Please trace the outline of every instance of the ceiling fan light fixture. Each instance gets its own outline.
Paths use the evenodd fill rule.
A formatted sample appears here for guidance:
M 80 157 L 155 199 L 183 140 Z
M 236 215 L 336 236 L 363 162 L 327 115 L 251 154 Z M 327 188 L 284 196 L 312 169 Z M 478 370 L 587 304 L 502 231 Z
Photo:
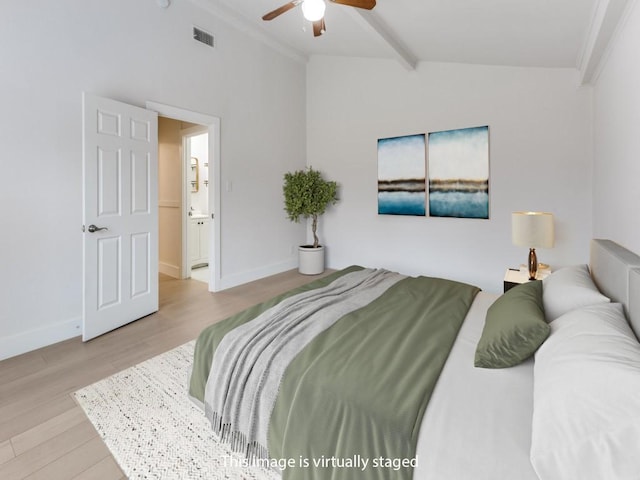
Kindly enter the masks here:
M 326 6 L 324 0 L 304 0 L 301 6 L 304 18 L 309 21 L 314 22 L 318 21 L 323 18 L 325 12 Z

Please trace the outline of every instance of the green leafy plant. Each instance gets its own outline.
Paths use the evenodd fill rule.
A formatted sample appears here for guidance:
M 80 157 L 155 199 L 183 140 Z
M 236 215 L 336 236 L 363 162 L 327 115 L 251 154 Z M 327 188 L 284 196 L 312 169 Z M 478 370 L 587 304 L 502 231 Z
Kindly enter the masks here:
M 313 248 L 317 248 L 319 243 L 317 232 L 318 217 L 323 214 L 328 206 L 337 202 L 337 182 L 324 180 L 320 172 L 310 167 L 308 169 L 285 173 L 283 189 L 285 205 L 284 209 L 287 213 L 290 220 L 298 223 L 302 219 L 312 218 L 312 229 L 314 240 Z

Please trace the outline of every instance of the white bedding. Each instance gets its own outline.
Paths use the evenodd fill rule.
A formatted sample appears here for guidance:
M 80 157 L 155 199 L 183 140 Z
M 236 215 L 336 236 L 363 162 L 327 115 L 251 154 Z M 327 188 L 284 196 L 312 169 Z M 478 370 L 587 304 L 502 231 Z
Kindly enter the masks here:
M 515 367 L 495 370 L 474 367 L 475 349 L 483 329 L 486 311 L 498 295 L 480 292 L 473 303 L 442 372 L 423 418 L 417 446 L 418 465 L 414 472 L 414 480 L 539 480 L 530 462 L 531 431 L 533 406 L 533 358 Z

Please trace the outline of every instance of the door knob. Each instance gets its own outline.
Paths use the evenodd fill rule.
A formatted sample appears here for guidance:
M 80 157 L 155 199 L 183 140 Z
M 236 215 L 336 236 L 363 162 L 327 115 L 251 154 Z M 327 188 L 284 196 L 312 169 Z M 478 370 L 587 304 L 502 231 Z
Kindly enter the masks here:
M 103 230 L 108 230 L 108 228 L 106 227 L 98 227 L 95 225 L 92 224 L 88 226 L 88 232 L 93 233 Z

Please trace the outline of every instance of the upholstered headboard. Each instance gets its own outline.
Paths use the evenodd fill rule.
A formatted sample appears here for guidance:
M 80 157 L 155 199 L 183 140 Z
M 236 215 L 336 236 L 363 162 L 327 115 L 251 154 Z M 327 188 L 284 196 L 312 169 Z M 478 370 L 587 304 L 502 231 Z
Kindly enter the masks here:
M 622 303 L 636 336 L 640 339 L 640 257 L 632 252 L 610 240 L 594 239 L 591 243 L 590 268 L 595 282 L 601 292 L 610 298 L 614 302 Z
M 630 291 L 630 301 L 628 314 L 635 333 L 640 341 L 640 268 L 635 268 L 630 271 L 629 293 Z

